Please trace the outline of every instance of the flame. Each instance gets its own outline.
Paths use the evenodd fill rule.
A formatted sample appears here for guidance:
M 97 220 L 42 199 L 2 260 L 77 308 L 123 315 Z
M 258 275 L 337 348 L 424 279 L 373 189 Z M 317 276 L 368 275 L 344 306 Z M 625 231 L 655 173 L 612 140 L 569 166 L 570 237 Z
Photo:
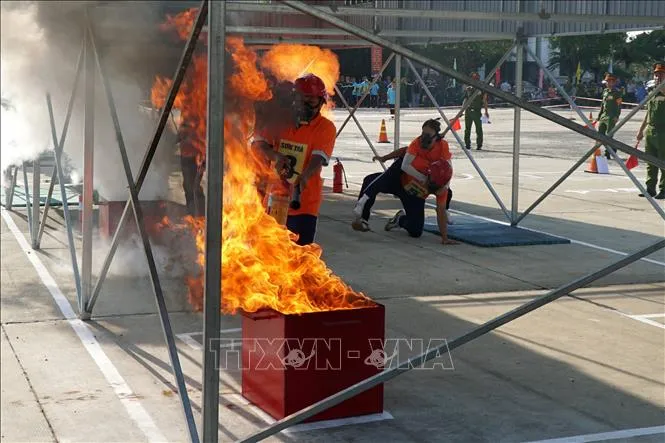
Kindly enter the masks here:
M 222 312 L 235 314 L 239 309 L 250 313 L 267 307 L 288 314 L 355 308 L 374 304 L 363 294 L 355 292 L 330 270 L 321 259 L 322 249 L 317 245 L 298 246 L 294 241 L 295 236 L 266 213 L 257 184 L 275 178 L 272 170 L 253 154 L 248 141 L 255 123 L 254 102 L 271 99 L 271 92 L 264 73 L 257 68 L 257 63 L 281 80 L 294 80 L 306 70 L 320 76 L 331 93 L 339 72 L 339 63 L 332 52 L 313 47 L 294 45 L 279 45 L 259 60 L 256 53 L 244 46 L 241 38 L 227 38 L 226 48 L 233 58 L 235 71 L 226 82 L 230 93 L 225 97 L 224 146 L 225 172 L 223 186 L 224 201 L 222 231 Z M 206 88 L 207 84 L 206 57 L 197 54 L 174 103 L 181 111 L 187 139 L 201 155 L 205 155 Z M 198 256 L 199 274 L 187 276 L 186 282 L 189 288 L 189 301 L 195 309 L 202 309 L 205 238 L 204 233 L 205 219 L 185 217 L 183 224 L 178 225 L 165 218 L 162 223 L 173 229 L 191 229 L 194 233 Z M 196 14 L 191 10 L 172 18 L 167 23 L 177 23 L 178 33 L 182 39 L 188 37 Z M 151 96 L 154 107 L 163 106 L 171 84 L 169 80 L 156 78 Z
M 340 68 L 338 58 L 332 51 L 313 46 L 294 44 L 279 44 L 272 47 L 262 58 L 260 62 L 261 67 L 269 71 L 279 80 L 293 81 L 302 75 L 308 73 L 314 73 L 322 79 L 326 87 L 326 91 L 330 97 L 335 95 L 334 88 L 340 74 Z M 323 116 L 329 117 L 334 105 L 332 100 L 328 100 L 322 111 Z

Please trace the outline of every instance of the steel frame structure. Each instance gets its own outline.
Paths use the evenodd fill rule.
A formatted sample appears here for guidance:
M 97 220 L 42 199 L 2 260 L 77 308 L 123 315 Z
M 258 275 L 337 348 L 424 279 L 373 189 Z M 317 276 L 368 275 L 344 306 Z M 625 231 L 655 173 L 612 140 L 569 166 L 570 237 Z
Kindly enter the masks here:
M 197 443 L 201 441 L 194 419 L 151 247 L 146 233 L 141 206 L 138 196 L 168 119 L 204 24 L 208 21 L 208 99 L 207 158 L 208 178 L 206 200 L 206 263 L 205 272 L 202 438 L 206 442 L 216 442 L 218 438 L 219 412 L 219 373 L 217 367 L 218 354 L 211 345 L 219 339 L 221 294 L 221 254 L 223 198 L 224 37 L 226 12 L 251 9 L 257 12 L 275 12 L 298 11 L 329 24 L 345 33 L 392 51 L 396 62 L 396 81 L 400 80 L 402 59 L 408 64 L 450 130 L 451 125 L 413 64 L 412 60 L 474 87 L 477 93 L 490 93 L 515 106 L 515 139 L 513 147 L 513 189 L 510 213 L 470 153 L 463 149 L 511 224 L 515 226 L 591 155 L 600 144 L 605 145 L 639 189 L 644 190 L 615 152 L 622 151 L 665 169 L 665 162 L 611 138 L 614 133 L 641 108 L 637 106 L 606 136 L 522 100 L 518 87 L 517 97 L 488 85 L 490 78 L 481 83 L 376 34 L 345 22 L 334 14 L 389 16 L 405 15 L 416 17 L 498 19 L 520 21 L 541 21 L 543 16 L 520 13 L 488 16 L 484 13 L 468 11 L 416 11 L 343 8 L 330 12 L 293 0 L 284 0 L 282 5 L 242 5 L 213 0 L 202 0 L 195 23 L 178 64 L 166 102 L 137 174 L 132 174 L 104 61 L 97 48 L 94 25 L 88 19 L 63 129 L 58 140 L 50 95 L 47 100 L 52 137 L 56 155 L 56 169 L 62 198 L 69 245 L 74 271 L 80 317 L 85 321 L 90 319 L 114 255 L 131 206 L 147 260 L 158 312 L 190 440 Z M 129 189 L 129 196 L 96 285 L 92 288 L 91 251 L 92 196 L 94 140 L 94 92 L 95 70 L 99 74 L 109 107 Z M 594 147 L 522 214 L 518 215 L 519 128 L 521 108 L 596 141 Z M 249 442 L 260 441 L 362 392 L 447 353 L 499 327 L 665 247 L 663 239 L 590 274 L 557 288 L 471 330 L 441 347 L 431 349 L 316 403 L 243 440 Z M 77 87 L 82 72 L 85 82 L 84 177 L 83 206 L 83 267 L 79 273 L 70 215 L 68 211 L 61 160 Z M 46 218 L 50 197 L 47 201 L 41 226 L 39 222 L 39 174 L 33 174 L 33 202 L 30 206 L 26 167 L 24 163 L 23 175 L 32 247 L 38 249 Z M 501 58 L 498 68 L 516 47 L 518 74 L 524 59 L 524 35 L 517 35 L 513 48 Z M 395 148 L 399 147 L 400 88 L 396 89 Z M 550 77 L 570 105 L 590 127 L 588 120 L 556 81 Z M 350 114 L 337 136 L 349 119 L 353 119 L 376 154 L 370 141 L 354 114 L 359 104 L 352 109 L 344 102 Z M 556 16 L 559 21 L 599 21 L 587 16 Z M 620 23 L 648 23 L 646 17 L 620 17 Z M 16 183 L 18 168 L 14 168 L 11 184 Z M 542 62 L 526 49 L 542 68 Z M 453 130 L 456 141 L 462 143 L 458 134 Z M 642 103 L 656 95 L 654 90 Z M 51 197 L 53 179 L 48 193 Z M 658 208 L 652 198 L 649 203 Z M 10 209 L 12 196 L 8 196 Z

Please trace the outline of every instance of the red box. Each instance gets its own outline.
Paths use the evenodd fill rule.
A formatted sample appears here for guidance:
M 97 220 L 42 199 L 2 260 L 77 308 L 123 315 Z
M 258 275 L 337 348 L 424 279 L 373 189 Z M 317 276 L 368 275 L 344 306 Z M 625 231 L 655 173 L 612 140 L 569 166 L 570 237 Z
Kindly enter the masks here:
M 171 218 L 179 219 L 186 215 L 186 207 L 164 200 L 158 200 L 156 201 L 142 201 L 140 202 L 143 213 L 146 230 L 150 237 L 154 238 L 158 237 L 161 231 L 159 226 L 166 215 Z M 121 218 L 126 201 L 122 201 L 100 201 L 99 206 L 99 230 L 102 237 L 111 239 Z M 135 233 L 138 234 L 134 217 L 133 210 L 130 205 L 129 209 L 130 213 L 128 222 L 126 223 L 123 235 L 128 236 Z
M 385 309 L 381 304 L 372 307 L 300 314 L 286 315 L 270 310 L 242 314 L 242 395 L 276 419 L 285 417 L 382 371 L 382 367 L 376 365 L 376 352 L 382 352 L 385 335 Z M 306 420 L 308 422 L 358 416 L 383 412 L 383 385 L 381 384 Z

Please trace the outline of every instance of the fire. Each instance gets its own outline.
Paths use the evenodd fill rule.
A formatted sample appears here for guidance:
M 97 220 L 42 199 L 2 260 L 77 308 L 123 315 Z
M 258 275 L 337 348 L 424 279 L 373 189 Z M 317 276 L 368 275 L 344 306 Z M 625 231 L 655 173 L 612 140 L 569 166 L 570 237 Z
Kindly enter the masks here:
M 260 63 L 262 68 L 268 70 L 280 80 L 293 81 L 300 76 L 306 73 L 314 73 L 322 79 L 325 85 L 328 95 L 332 97 L 335 93 L 334 87 L 339 77 L 340 71 L 338 58 L 332 51 L 313 46 L 294 44 L 278 44 L 270 49 L 262 58 Z M 333 106 L 333 102 L 329 99 L 324 110 L 324 114 L 329 113 Z
M 306 71 L 320 76 L 332 94 L 339 71 L 339 63 L 332 52 L 306 46 L 279 45 L 260 59 L 237 38 L 228 38 L 225 46 L 233 59 L 235 72 L 227 80 L 227 87 L 231 89 L 226 99 L 224 128 L 225 142 L 224 150 L 225 170 L 223 186 L 224 197 L 222 243 L 222 312 L 234 313 L 241 309 L 250 313 L 267 307 L 288 314 L 355 308 L 373 305 L 372 301 L 361 293 L 356 293 L 329 269 L 321 258 L 322 249 L 317 245 L 299 246 L 293 242 L 294 235 L 266 213 L 256 183 L 276 178 L 272 171 L 264 167 L 254 157 L 248 141 L 255 125 L 254 102 L 271 99 L 271 92 L 264 73 L 257 68 L 257 64 L 280 80 L 293 80 Z M 175 106 L 181 110 L 188 139 L 201 154 L 205 155 L 205 134 L 207 73 L 205 55 L 197 55 L 187 73 L 187 79 L 177 97 Z M 205 263 L 204 220 L 187 217 L 184 224 L 194 232 L 198 254 L 197 263 L 202 268 Z M 189 298 L 195 309 L 202 309 L 202 271 L 197 275 L 188 277 L 186 281 L 190 291 Z M 169 19 L 169 23 L 179 23 L 178 34 L 187 39 L 196 14 L 192 10 Z M 170 86 L 170 80 L 156 78 L 152 91 L 153 106 L 162 107 Z M 186 21 L 190 27 L 182 26 Z

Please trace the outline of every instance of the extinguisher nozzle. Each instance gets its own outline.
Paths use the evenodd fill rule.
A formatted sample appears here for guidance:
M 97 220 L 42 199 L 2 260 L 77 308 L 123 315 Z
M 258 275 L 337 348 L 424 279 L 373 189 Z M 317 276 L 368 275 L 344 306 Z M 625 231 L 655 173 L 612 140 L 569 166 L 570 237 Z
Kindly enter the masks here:
M 296 186 L 294 190 L 294 193 L 292 199 L 290 203 L 290 208 L 296 210 L 300 209 L 301 203 L 300 204 L 301 191 L 300 186 Z

